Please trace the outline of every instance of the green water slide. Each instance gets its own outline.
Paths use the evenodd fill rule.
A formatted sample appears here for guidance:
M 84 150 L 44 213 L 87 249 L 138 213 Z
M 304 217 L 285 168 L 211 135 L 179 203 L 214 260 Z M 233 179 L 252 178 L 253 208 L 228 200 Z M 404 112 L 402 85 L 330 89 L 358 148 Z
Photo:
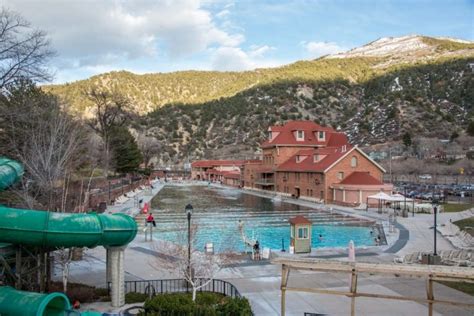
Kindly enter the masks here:
M 137 226 L 133 218 L 123 214 L 63 213 L 11 208 L 0 206 L 0 242 L 50 248 L 65 247 L 86 247 L 90 248 L 98 246 L 113 247 L 125 246 L 134 239 L 137 233 Z M 0 316 L 15 315 L 64 315 L 70 307 L 69 301 L 65 295 L 60 293 L 43 294 L 18 291 L 8 287 L 0 287 Z M 19 180 L 23 174 L 23 167 L 18 162 L 5 158 L 0 157 L 0 190 L 4 190 Z

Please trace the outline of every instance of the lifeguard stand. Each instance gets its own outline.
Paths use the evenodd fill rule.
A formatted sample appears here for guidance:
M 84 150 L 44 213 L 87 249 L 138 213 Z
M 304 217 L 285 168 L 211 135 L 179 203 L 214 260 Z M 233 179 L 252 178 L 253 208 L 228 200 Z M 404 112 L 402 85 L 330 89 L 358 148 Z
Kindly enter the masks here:
M 311 253 L 311 240 L 312 226 L 312 222 L 303 216 L 299 215 L 295 217 L 290 219 L 289 220 L 291 232 L 290 246 L 292 246 L 294 250 L 294 253 Z

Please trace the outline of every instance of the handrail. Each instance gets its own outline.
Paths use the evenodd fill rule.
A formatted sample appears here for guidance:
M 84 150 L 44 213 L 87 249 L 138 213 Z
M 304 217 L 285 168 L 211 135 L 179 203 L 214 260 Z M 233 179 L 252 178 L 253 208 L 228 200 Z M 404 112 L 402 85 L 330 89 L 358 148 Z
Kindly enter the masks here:
M 345 262 L 316 259 L 299 259 L 277 258 L 271 261 L 272 263 L 282 265 L 281 298 L 281 315 L 285 316 L 285 291 L 294 291 L 345 296 L 351 298 L 351 315 L 355 315 L 355 297 L 361 297 L 398 300 L 405 301 L 411 301 L 428 304 L 428 315 L 433 315 L 433 305 L 434 303 L 474 308 L 474 304 L 470 303 L 456 301 L 435 299 L 433 292 L 433 281 L 460 281 L 474 283 L 474 275 L 471 268 L 463 267 L 431 266 L 419 265 L 403 265 L 374 263 L 352 262 Z M 370 274 L 403 276 L 413 278 L 422 278 L 426 280 L 426 288 L 427 298 L 407 296 L 399 296 L 359 292 L 357 289 L 357 280 L 361 273 Z M 320 288 L 310 288 L 292 287 L 288 286 L 289 273 L 291 269 L 300 270 L 308 270 L 320 272 L 347 273 L 351 275 L 350 291 L 338 290 L 332 290 Z
M 159 294 L 168 293 L 180 293 L 193 291 L 189 283 L 184 279 L 158 279 L 154 280 L 145 280 L 125 281 L 124 288 L 125 294 L 133 292 L 147 294 L 151 297 Z M 197 292 L 207 292 L 218 293 L 234 298 L 240 298 L 241 294 L 235 286 L 229 282 L 218 279 L 213 279 L 208 284 L 200 288 Z M 195 281 L 204 283 L 208 281 L 208 279 L 198 278 Z M 107 287 L 110 293 L 111 282 L 108 282 Z

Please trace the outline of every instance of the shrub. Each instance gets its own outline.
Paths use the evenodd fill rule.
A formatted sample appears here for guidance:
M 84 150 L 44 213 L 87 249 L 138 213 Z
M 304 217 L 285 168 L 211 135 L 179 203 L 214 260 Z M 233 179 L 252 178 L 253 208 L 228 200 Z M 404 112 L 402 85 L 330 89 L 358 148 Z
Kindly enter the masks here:
M 66 294 L 71 302 L 77 300 L 82 303 L 92 302 L 99 301 L 105 301 L 109 300 L 108 293 L 107 289 L 99 288 L 79 283 L 68 282 L 68 289 Z M 49 289 L 50 292 L 62 292 L 62 282 L 52 282 Z
M 248 316 L 252 315 L 251 307 L 249 301 L 245 298 L 236 298 L 232 299 L 230 298 L 226 298 L 225 303 L 218 306 L 217 309 L 218 314 L 222 315 L 231 316 Z
M 127 304 L 140 303 L 145 301 L 148 297 L 148 295 L 143 293 L 132 292 L 125 294 L 125 303 Z
M 234 298 L 226 297 L 220 294 L 212 293 L 197 293 L 195 302 L 192 301 L 192 295 L 189 293 L 174 293 L 172 294 L 160 294 L 151 299 L 146 299 L 144 306 L 147 315 L 159 315 L 202 316 L 248 316 L 252 315 L 250 304 L 246 298 Z

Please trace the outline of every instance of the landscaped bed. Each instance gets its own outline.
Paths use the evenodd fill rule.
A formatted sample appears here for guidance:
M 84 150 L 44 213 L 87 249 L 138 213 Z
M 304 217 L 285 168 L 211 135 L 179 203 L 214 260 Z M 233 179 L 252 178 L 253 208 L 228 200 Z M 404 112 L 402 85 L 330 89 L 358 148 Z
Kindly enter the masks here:
M 195 300 L 193 303 L 191 293 L 184 293 L 162 294 L 156 296 L 150 299 L 146 299 L 144 306 L 145 311 L 139 315 L 157 316 L 158 315 L 169 315 L 192 316 L 198 315 L 215 316 L 252 316 L 250 304 L 246 298 L 233 298 L 215 293 L 198 292 Z
M 453 224 L 457 225 L 458 226 L 460 230 L 465 230 L 469 233 L 474 236 L 474 217 L 470 217 L 465 219 L 453 222 Z M 472 229 L 467 229 L 470 228 Z

